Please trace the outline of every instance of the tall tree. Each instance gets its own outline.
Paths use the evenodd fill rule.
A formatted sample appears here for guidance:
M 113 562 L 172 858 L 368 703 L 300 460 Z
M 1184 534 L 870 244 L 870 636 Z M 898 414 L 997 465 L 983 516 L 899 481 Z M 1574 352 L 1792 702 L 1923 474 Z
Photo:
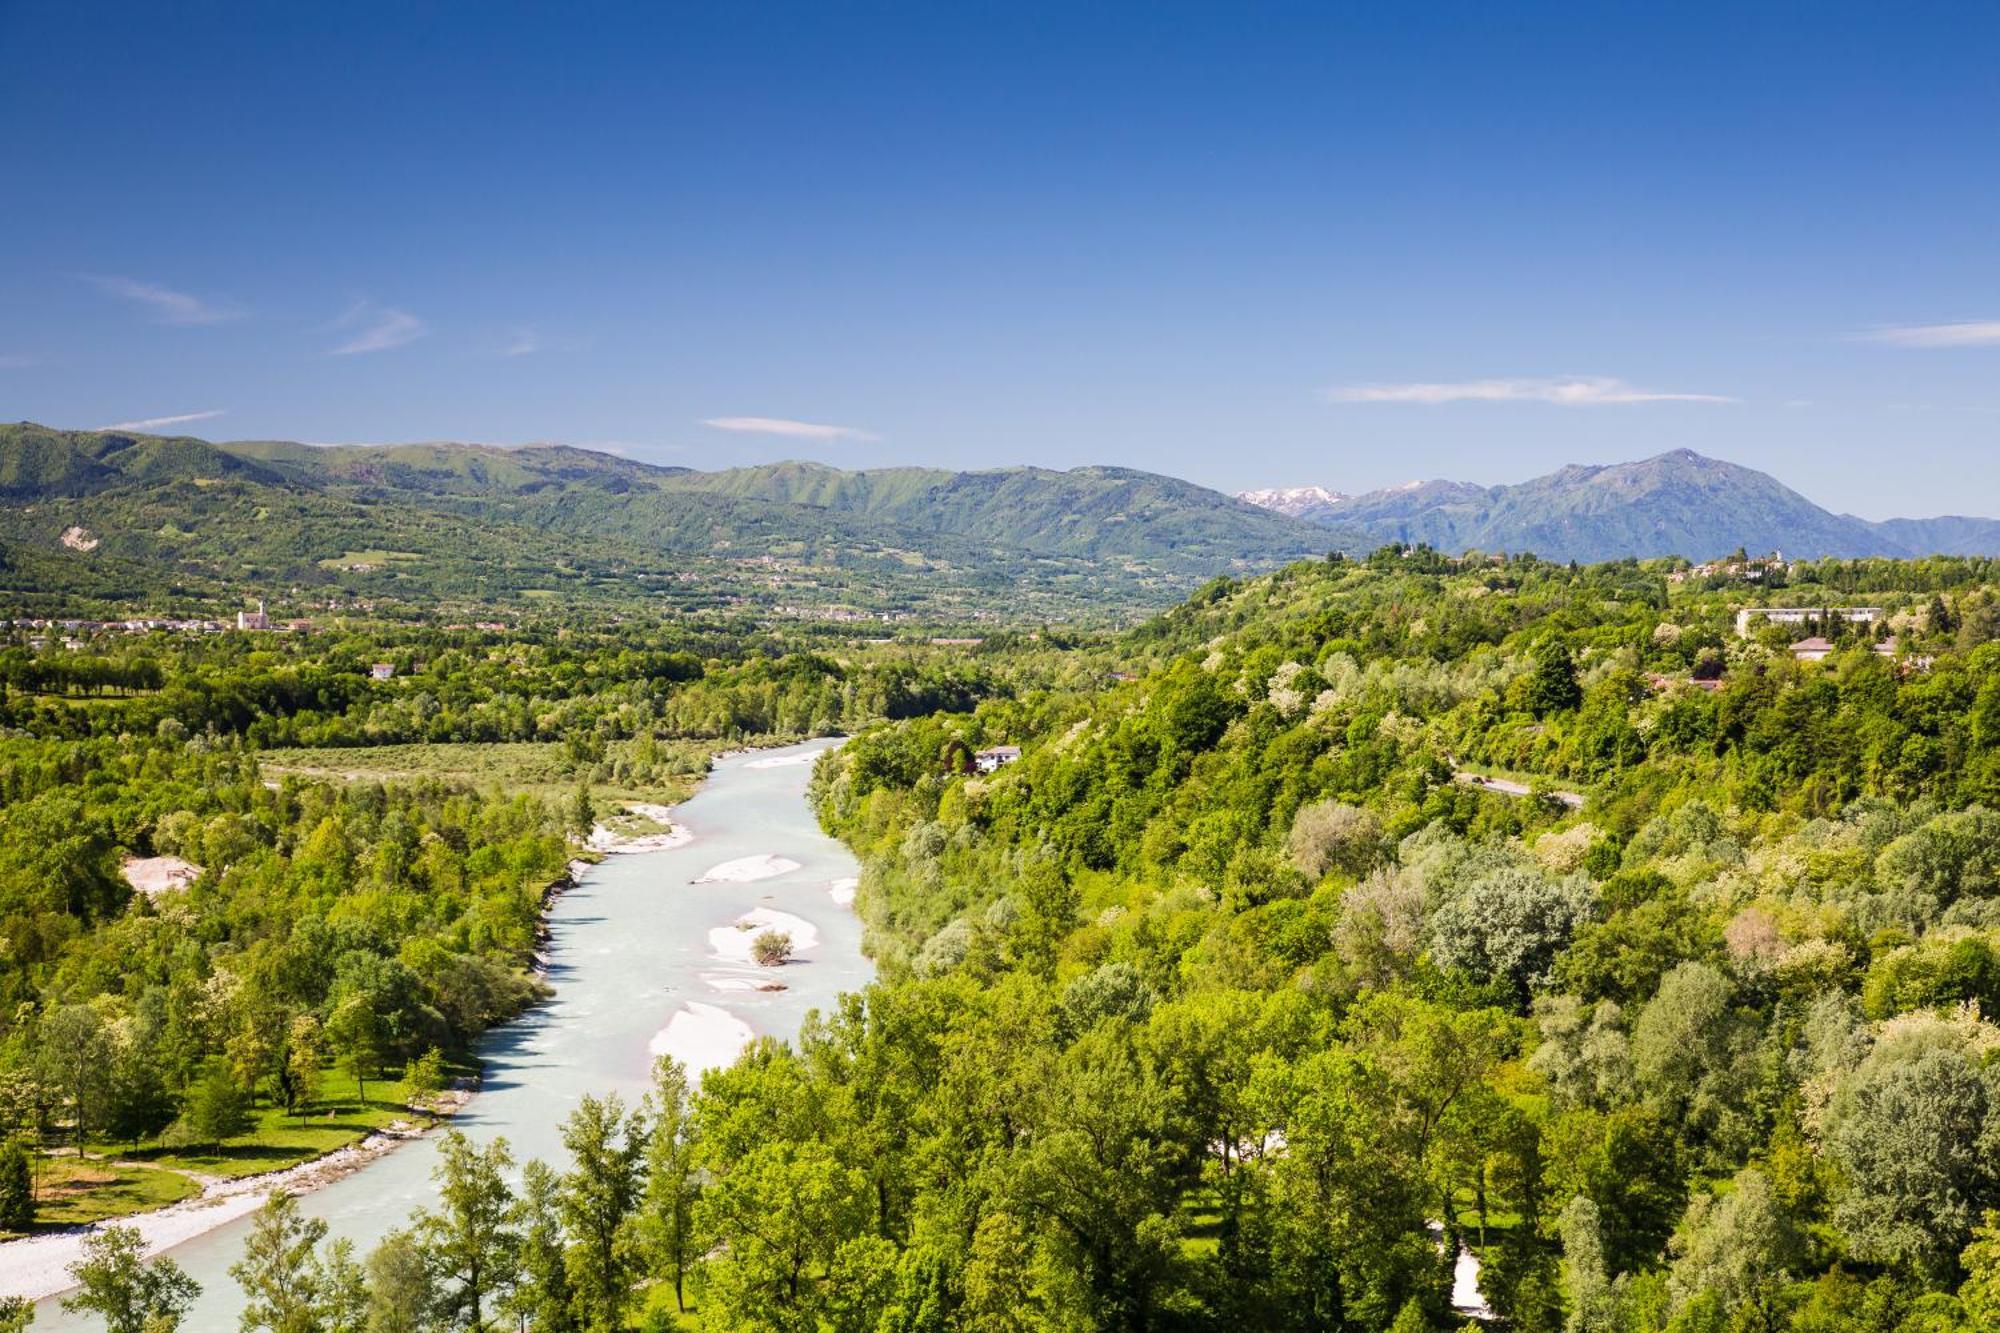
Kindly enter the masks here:
M 677 1310 L 685 1314 L 685 1278 L 696 1253 L 694 1228 L 695 1206 L 699 1196 L 694 1128 L 690 1115 L 688 1074 L 683 1066 L 670 1057 L 663 1057 L 655 1063 L 651 1108 L 653 1117 L 646 1155 L 642 1216 L 644 1240 L 654 1271 L 672 1274 Z
M 436 1122 L 438 1112 L 437 1099 L 444 1086 L 444 1068 L 442 1054 L 438 1047 L 432 1046 L 421 1056 L 407 1062 L 405 1072 L 405 1096 L 408 1105 L 423 1110 L 432 1123 Z
M 56 1009 L 43 1019 L 37 1034 L 42 1066 L 49 1081 L 61 1089 L 71 1109 L 76 1151 L 80 1157 L 84 1150 L 84 1141 L 99 1112 L 99 1095 L 105 1090 L 109 1072 L 109 1041 L 104 1022 L 95 1008 L 85 1004 L 69 1004 Z
M 2000 1140 L 2000 1071 L 1985 1063 L 1941 1022 L 1880 1041 L 1860 1067 L 1837 1091 L 1829 1107 L 1828 1148 L 1850 1182 L 1834 1213 L 1857 1256 L 1935 1278 L 1951 1275 L 1985 1208 L 2000 1207 L 2000 1167 L 1993 1148 Z
M 321 1314 L 325 1333 L 369 1333 L 369 1289 L 365 1269 L 356 1258 L 353 1242 L 344 1237 L 333 1241 L 322 1254 L 317 1265 L 316 1280 L 320 1292 Z
M 211 1060 L 201 1078 L 189 1089 L 185 1112 L 187 1127 L 196 1142 L 218 1147 L 226 1140 L 247 1132 L 251 1124 L 249 1098 L 227 1063 L 221 1060 Z
M 705 1269 L 704 1308 L 718 1307 L 725 1322 L 748 1323 L 762 1319 L 780 1328 L 813 1328 L 827 1319 L 834 1290 L 843 1277 L 839 1264 L 844 1241 L 867 1234 L 870 1212 L 866 1177 L 841 1161 L 832 1147 L 820 1141 L 773 1138 L 720 1171 L 701 1199 L 704 1231 L 717 1242 L 717 1258 Z
M 172 1121 L 175 1109 L 159 1056 L 159 1024 L 128 1016 L 109 1025 L 107 1048 L 109 1061 L 102 1098 L 102 1126 L 110 1137 L 137 1146 L 142 1138 L 159 1132 Z
M 1570 651 L 1560 638 L 1550 636 L 1535 653 L 1533 671 L 1528 683 L 1527 702 L 1530 710 L 1539 718 L 1575 709 L 1582 701 L 1582 690 L 1577 678 L 1576 666 Z
M 645 1123 L 640 1112 L 627 1113 L 619 1096 L 612 1094 L 604 1098 L 585 1096 L 563 1126 L 562 1139 L 571 1156 L 572 1168 L 564 1175 L 560 1206 L 572 1244 L 568 1254 L 569 1277 L 586 1327 L 602 1333 L 621 1328 L 638 1256 L 630 1225 L 641 1194 L 640 1166 L 646 1149 Z
M 324 1032 L 318 1019 L 310 1014 L 300 1014 L 293 1018 L 288 1028 L 282 1084 L 287 1107 L 303 1119 L 317 1097 L 326 1057 Z
M 324 1293 L 320 1285 L 321 1270 L 317 1248 L 328 1228 L 324 1220 L 302 1216 L 295 1196 L 278 1189 L 254 1215 L 242 1258 L 228 1270 L 245 1292 L 246 1302 L 239 1320 L 243 1333 L 327 1333 L 322 1308 Z
M 520 1237 L 514 1226 L 515 1202 L 505 1174 L 514 1163 L 505 1138 L 497 1138 L 481 1150 L 462 1133 L 453 1129 L 442 1137 L 433 1176 L 439 1207 L 420 1213 L 414 1227 L 441 1285 L 438 1294 L 441 1312 L 455 1324 L 474 1331 L 484 1329 L 486 1311 L 519 1280 Z
M 580 1327 L 568 1275 L 561 1208 L 562 1179 L 545 1161 L 528 1160 L 523 1169 L 517 1220 L 521 1232 L 520 1279 L 508 1298 L 507 1309 L 538 1333 L 576 1333 Z
M 365 1327 L 368 1333 L 428 1333 L 436 1327 L 439 1294 L 426 1250 L 412 1232 L 400 1229 L 389 1232 L 369 1255 L 364 1265 L 368 1292 Z
M 379 1073 L 386 1044 L 386 1034 L 383 1020 L 372 995 L 361 994 L 350 997 L 336 1009 L 328 1025 L 327 1033 L 356 1082 L 359 1098 L 366 1102 L 366 1081 Z

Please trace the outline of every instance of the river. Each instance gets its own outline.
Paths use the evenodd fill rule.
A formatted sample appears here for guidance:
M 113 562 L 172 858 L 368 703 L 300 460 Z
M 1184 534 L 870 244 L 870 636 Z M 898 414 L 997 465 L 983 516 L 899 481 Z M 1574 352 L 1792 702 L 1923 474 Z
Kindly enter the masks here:
M 828 1010 L 837 995 L 866 985 L 874 971 L 861 952 L 861 928 L 849 905 L 858 867 L 844 846 L 820 833 L 804 798 L 813 759 L 832 744 L 822 741 L 723 758 L 698 793 L 674 812 L 693 837 L 679 848 L 609 856 L 552 905 L 550 967 L 555 998 L 481 1040 L 484 1086 L 453 1122 L 477 1141 L 504 1135 L 517 1157 L 561 1162 L 560 1124 L 584 1094 L 615 1091 L 634 1102 L 648 1087 L 653 1045 L 673 1022 L 675 1042 L 699 1064 L 726 1060 L 739 1023 L 762 1035 L 793 1037 L 808 1009 Z M 423 1138 L 300 1200 L 304 1213 L 327 1220 L 330 1237 L 350 1237 L 362 1253 L 430 1199 L 435 1142 Z M 166 1251 L 204 1288 L 184 1327 L 202 1330 L 234 1329 L 243 1295 L 227 1270 L 239 1258 L 248 1218 L 236 1220 Z M 716 952 L 741 953 L 732 924 L 750 911 L 815 942 L 780 969 L 762 969 Z M 97 1323 L 65 1314 L 53 1298 L 39 1307 L 36 1329 L 91 1329 Z M 784 982 L 783 992 L 753 989 L 768 978 Z

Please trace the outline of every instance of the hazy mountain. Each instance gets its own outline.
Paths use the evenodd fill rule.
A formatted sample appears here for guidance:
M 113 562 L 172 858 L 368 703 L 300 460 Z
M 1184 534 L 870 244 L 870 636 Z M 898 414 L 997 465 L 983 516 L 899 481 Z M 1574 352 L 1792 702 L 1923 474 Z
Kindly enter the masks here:
M 1943 516 L 1927 519 L 1892 519 L 1873 524 L 1874 529 L 1904 549 L 1915 554 L 1992 555 L 2000 552 L 2000 519 L 1960 516 Z
M 1518 484 L 1486 487 L 1436 480 L 1357 496 L 1307 511 L 1305 518 L 1382 541 L 1424 542 L 1444 550 L 1530 551 L 1551 559 L 1589 562 L 1631 556 L 1713 557 L 1740 547 L 1800 556 L 1903 556 L 1934 553 L 2000 554 L 2000 520 L 1958 518 L 1872 522 L 1827 511 L 1764 473 L 1683 450 L 1640 461 L 1606 466 L 1573 466 Z

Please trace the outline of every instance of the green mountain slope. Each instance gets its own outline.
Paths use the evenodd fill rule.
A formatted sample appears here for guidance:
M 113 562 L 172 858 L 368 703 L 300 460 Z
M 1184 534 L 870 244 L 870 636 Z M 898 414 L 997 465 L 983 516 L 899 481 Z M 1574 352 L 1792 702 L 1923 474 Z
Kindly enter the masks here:
M 1234 564 L 1317 553 L 1333 543 L 1304 525 L 1182 480 L 1129 469 L 1087 466 L 1065 471 L 1023 467 L 963 473 L 911 468 L 848 472 L 808 463 L 790 462 L 709 474 L 683 473 L 669 484 L 707 494 L 763 498 L 868 516 L 914 532 L 945 534 L 1048 554 L 1100 559 L 1131 558 L 1161 562 L 1176 568 L 1227 569 Z
M 0 538 L 77 562 L 135 561 L 174 589 L 273 582 L 421 599 L 584 595 L 625 600 L 669 596 L 674 605 L 758 605 L 799 614 L 842 610 L 1058 616 L 1154 607 L 1215 573 L 1255 571 L 1328 549 L 1338 536 L 1185 482 L 1122 469 L 1012 469 L 968 475 L 914 468 L 852 473 L 798 462 L 707 474 L 555 445 L 511 448 L 452 443 L 318 447 L 274 440 L 214 445 L 191 438 L 60 431 L 25 423 L 0 429 Z
M 0 428 L 0 497 L 15 499 L 88 494 L 120 484 L 162 482 L 170 480 L 244 478 L 275 483 L 277 475 L 255 463 L 192 437 L 160 437 L 117 432 L 69 432 L 24 423 Z
M 660 468 L 611 455 L 562 446 L 501 447 L 458 443 L 429 443 L 371 446 L 316 446 L 290 442 L 244 441 L 216 446 L 226 453 L 263 464 L 305 485 L 376 487 L 392 491 L 469 495 L 532 494 L 553 486 L 584 484 L 609 489 L 667 476 L 683 470 Z

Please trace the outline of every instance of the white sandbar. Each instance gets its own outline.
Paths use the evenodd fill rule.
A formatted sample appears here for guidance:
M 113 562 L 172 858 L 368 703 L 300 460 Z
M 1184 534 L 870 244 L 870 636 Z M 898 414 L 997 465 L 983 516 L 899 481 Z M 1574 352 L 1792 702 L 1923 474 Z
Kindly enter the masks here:
M 810 921 L 789 913 L 760 907 L 743 915 L 733 924 L 712 929 L 708 932 L 709 948 L 720 958 L 733 962 L 752 963 L 751 944 L 757 936 L 767 930 L 777 930 L 790 936 L 794 954 L 813 949 L 819 942 L 818 930 Z
M 800 868 L 800 863 L 789 858 L 772 854 L 764 854 L 727 861 L 712 868 L 693 882 L 698 883 L 748 883 L 782 875 Z
M 688 1001 L 672 1015 L 666 1027 L 654 1036 L 649 1044 L 649 1051 L 655 1056 L 670 1055 L 693 1072 L 729 1065 L 755 1036 L 754 1029 L 746 1022 L 720 1007 L 696 1001 Z

